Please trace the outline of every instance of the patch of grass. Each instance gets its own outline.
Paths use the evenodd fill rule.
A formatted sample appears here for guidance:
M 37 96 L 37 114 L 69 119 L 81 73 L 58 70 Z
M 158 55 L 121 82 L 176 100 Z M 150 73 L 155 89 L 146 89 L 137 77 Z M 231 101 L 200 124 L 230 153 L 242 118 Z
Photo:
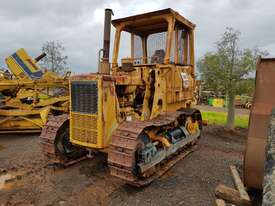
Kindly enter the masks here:
M 203 120 L 207 120 L 209 124 L 225 125 L 226 125 L 227 114 L 223 112 L 204 111 L 203 111 L 201 111 Z M 236 115 L 235 118 L 235 127 L 246 128 L 248 128 L 249 115 Z

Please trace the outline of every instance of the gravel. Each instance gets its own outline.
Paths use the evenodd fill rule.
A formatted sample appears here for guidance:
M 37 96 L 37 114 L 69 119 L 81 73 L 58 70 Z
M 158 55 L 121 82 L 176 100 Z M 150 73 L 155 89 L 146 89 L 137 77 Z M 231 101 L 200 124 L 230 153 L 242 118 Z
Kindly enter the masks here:
M 229 169 L 229 165 L 233 164 L 242 170 L 243 157 L 245 146 L 247 130 L 243 129 L 239 129 L 235 131 L 230 131 L 218 126 L 208 126 L 204 128 L 203 136 L 200 140 L 198 150 L 194 152 L 179 162 L 163 176 L 148 186 L 143 188 L 135 188 L 125 184 L 119 180 L 110 176 L 108 168 L 106 164 L 106 154 L 99 155 L 93 159 L 88 159 L 66 168 L 54 168 L 47 165 L 44 160 L 39 147 L 38 136 L 34 135 L 30 136 L 25 135 L 5 136 L 0 136 L 0 171 L 10 174 L 20 173 L 21 178 L 14 182 L 10 183 L 0 190 L 0 206 L 5 205 L 37 205 L 46 206 L 51 205 L 56 206 L 67 205 L 65 206 L 76 205 L 86 206 L 95 205 L 109 205 L 113 206 L 120 205 L 186 205 L 201 206 L 214 205 L 215 200 L 214 191 L 216 186 L 220 183 L 233 187 Z

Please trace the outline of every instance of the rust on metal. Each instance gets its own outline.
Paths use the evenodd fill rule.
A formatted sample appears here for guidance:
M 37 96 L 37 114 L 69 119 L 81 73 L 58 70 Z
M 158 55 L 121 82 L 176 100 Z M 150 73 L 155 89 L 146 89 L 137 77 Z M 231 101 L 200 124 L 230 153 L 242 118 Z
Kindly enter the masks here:
M 58 154 L 58 152 L 56 148 L 57 147 L 56 138 L 58 134 L 59 130 L 69 119 L 69 115 L 68 114 L 64 114 L 62 115 L 56 116 L 52 116 L 46 124 L 43 129 L 40 136 L 40 142 L 42 151 L 47 160 L 48 165 L 49 164 L 54 164 L 66 167 L 76 163 L 85 159 L 88 157 L 84 154 L 76 157 L 68 157 Z
M 249 124 L 248 136 L 245 154 L 244 165 L 244 182 L 246 186 L 251 188 L 262 189 L 263 178 L 264 174 L 265 153 L 266 141 L 267 139 L 268 123 L 272 109 L 275 105 L 275 96 L 272 92 L 275 87 L 275 58 L 262 59 L 263 58 L 258 61 L 257 65 L 256 74 L 256 83 L 254 96 L 253 103 L 251 110 Z
M 50 118 L 48 122 L 46 124 L 40 136 L 40 142 L 42 150 L 42 151 L 47 159 L 52 163 L 63 164 L 65 164 L 65 159 L 61 159 L 60 155 L 56 154 L 55 145 L 55 139 L 57 135 L 58 129 L 69 119 L 69 115 L 65 114 L 63 115 L 57 116 Z
M 154 20 L 155 22 L 154 26 L 153 27 L 151 23 L 151 32 L 160 32 L 167 29 L 167 22 L 165 22 L 165 18 L 171 16 L 175 16 L 176 20 L 182 23 L 189 29 L 194 29 L 196 25 L 192 23 L 188 20 L 182 16 L 178 14 L 179 13 L 170 8 L 166 9 L 160 10 L 132 16 L 113 20 L 112 23 L 115 26 L 119 24 L 127 22 L 131 22 L 132 24 L 125 25 L 125 30 L 131 33 L 134 32 L 138 32 L 136 33 L 142 32 L 142 29 L 144 29 L 144 25 L 140 25 L 140 21 L 144 19 L 148 21 L 149 20 Z M 163 19 L 164 21 L 160 20 Z
M 47 54 L 44 52 L 35 58 L 35 62 L 38 62 L 45 57 L 46 57 Z
M 103 47 L 104 51 L 103 49 L 103 57 L 105 61 L 109 62 L 109 58 L 110 42 L 111 26 L 111 18 L 113 14 L 113 13 L 112 9 L 105 9 L 105 13 L 104 30 Z
M 109 54 L 109 42 L 111 10 L 107 9 L 106 13 L 104 45 L 98 54 L 98 73 L 75 76 L 70 79 L 70 93 L 71 107 L 69 125 L 66 118 L 54 119 L 48 123 L 41 136 L 45 155 L 54 157 L 57 162 L 64 162 L 63 158 L 58 158 L 61 154 L 69 159 L 74 153 L 74 146 L 78 149 L 86 150 L 90 152 L 108 149 L 108 163 L 110 167 L 111 174 L 122 179 L 128 183 L 137 186 L 147 185 L 165 172 L 178 161 L 195 149 L 195 144 L 200 134 L 202 122 L 200 111 L 190 108 L 194 93 L 195 86 L 194 57 L 194 29 L 195 25 L 171 9 L 167 9 L 129 17 L 112 21 L 116 29 L 111 64 L 108 60 Z M 131 58 L 121 58 L 122 67 L 118 63 L 118 58 L 122 32 L 131 33 Z M 157 40 L 158 44 L 165 42 L 160 50 L 153 51 L 152 56 L 147 52 L 154 48 L 149 48 L 147 44 L 147 35 L 156 34 L 163 31 L 162 37 Z M 140 50 L 139 55 L 135 56 L 134 52 L 135 48 Z M 134 42 L 135 36 L 141 37 L 140 41 Z M 70 139 L 67 139 L 70 125 Z M 105 52 L 101 58 L 101 51 Z M 163 135 L 170 143 L 165 141 Z M 177 53 L 173 56 L 173 50 Z M 162 59 L 159 63 L 156 59 Z M 149 130 L 153 132 L 150 136 Z M 181 47 L 181 51 L 176 50 Z M 112 70 L 110 74 L 110 65 Z
M 181 148 L 175 153 L 167 157 L 163 163 L 163 161 L 153 167 L 149 170 L 142 174 L 142 177 L 137 177 L 133 172 L 133 166 L 136 160 L 136 150 L 139 144 L 138 137 L 146 128 L 154 126 L 159 127 L 163 127 L 167 125 L 172 124 L 177 121 L 180 116 L 185 114 L 185 112 L 178 111 L 176 112 L 168 112 L 154 119 L 146 121 L 124 122 L 116 129 L 112 136 L 112 139 L 108 153 L 108 164 L 112 175 L 119 178 L 132 185 L 137 187 L 144 186 L 150 184 L 154 180 L 162 175 L 170 168 L 175 165 L 178 161 L 182 159 L 187 155 L 195 150 L 197 146 L 195 146 L 197 139 L 193 141 L 189 142 Z

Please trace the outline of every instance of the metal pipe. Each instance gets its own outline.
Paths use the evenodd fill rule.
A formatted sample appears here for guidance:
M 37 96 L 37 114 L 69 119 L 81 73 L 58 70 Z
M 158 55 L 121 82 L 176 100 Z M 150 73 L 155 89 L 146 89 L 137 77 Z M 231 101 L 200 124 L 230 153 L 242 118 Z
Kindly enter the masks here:
M 42 54 L 35 58 L 35 62 L 38 62 L 46 56 L 46 53 L 44 51 Z
M 104 31 L 103 48 L 103 61 L 108 62 L 109 62 L 109 57 L 110 45 L 110 41 L 111 25 L 111 21 L 113 13 L 112 9 L 107 9 L 109 8 L 105 9 L 105 14 Z

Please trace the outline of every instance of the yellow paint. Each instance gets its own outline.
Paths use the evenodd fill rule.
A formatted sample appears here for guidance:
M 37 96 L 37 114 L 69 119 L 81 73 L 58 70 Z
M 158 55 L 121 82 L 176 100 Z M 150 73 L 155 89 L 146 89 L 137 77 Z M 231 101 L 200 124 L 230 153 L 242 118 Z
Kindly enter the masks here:
M 218 98 L 214 98 L 212 103 L 213 107 L 223 107 L 224 105 L 224 99 Z
M 97 79 L 91 81 L 97 81 L 98 89 L 98 111 L 96 115 L 92 114 L 87 114 L 76 112 L 70 112 L 70 141 L 74 144 L 80 145 L 85 147 L 94 148 L 104 148 L 108 146 L 112 132 L 118 125 L 116 119 L 116 104 L 115 87 L 114 82 L 110 81 L 103 81 L 99 75 Z M 83 81 L 89 81 L 88 79 Z M 70 91 L 71 94 L 71 88 Z
M 186 122 L 186 127 L 187 131 L 191 134 L 196 134 L 199 130 L 199 125 L 197 121 L 193 122 L 191 118 L 192 117 L 189 117 Z
M 40 111 L 40 116 L 43 123 L 43 124 L 47 124 L 46 123 L 48 119 L 48 116 L 50 111 L 50 107 L 46 107 L 45 109 L 44 107 L 42 111 Z
M 155 134 L 154 131 L 149 131 L 145 133 L 149 136 L 149 137 L 151 140 L 160 142 L 166 147 L 170 147 L 171 145 L 167 139 L 165 137 L 161 136 Z
M 70 112 L 70 139 L 72 143 L 85 147 L 94 148 L 104 148 L 108 147 L 113 131 L 124 121 L 147 120 L 152 119 L 164 112 L 176 111 L 182 108 L 189 108 L 193 99 L 195 87 L 193 42 L 189 41 L 194 41 L 193 34 L 194 25 L 175 12 L 170 9 L 170 13 L 163 14 L 157 13 L 149 18 L 145 18 L 141 15 L 135 18 L 135 21 L 126 19 L 113 22 L 116 29 L 113 51 L 112 68 L 112 72 L 110 75 L 104 74 L 93 74 L 81 75 L 73 77 L 70 81 L 97 81 L 98 91 L 97 98 L 97 115 L 86 114 L 82 113 Z M 123 66 L 118 66 L 118 56 L 121 33 L 123 31 L 136 34 L 140 32 L 144 32 L 142 40 L 142 58 L 140 59 L 141 65 L 135 65 L 135 61 L 133 53 L 134 48 L 131 48 L 132 54 L 132 58 L 123 59 L 122 63 L 127 63 L 132 68 L 126 71 Z M 162 25 L 167 25 L 167 28 L 161 28 L 167 31 L 164 63 L 150 64 L 150 59 L 148 55 L 147 35 L 154 31 L 158 34 L 160 28 L 153 30 L 156 22 Z M 189 38 L 188 45 L 184 45 L 185 54 L 182 58 L 186 60 L 184 64 L 177 64 L 171 63 L 171 52 L 174 47 L 174 31 L 184 27 L 185 39 Z M 187 121 L 187 127 L 190 134 L 198 130 L 198 122 Z M 169 147 L 170 143 L 163 137 L 150 134 L 151 138 L 162 143 L 165 147 Z M 179 52 L 176 52 L 176 61 L 180 61 Z M 134 46 L 132 36 L 132 47 Z M 176 47 L 180 46 L 178 41 Z M 137 103 L 137 99 L 142 102 Z
M 116 101 L 115 90 L 115 86 L 114 82 L 110 81 L 104 81 L 103 84 L 103 106 L 102 104 L 103 110 L 103 120 L 105 123 L 103 126 L 103 138 L 102 136 L 103 142 L 103 147 L 107 147 L 109 145 L 111 138 L 110 140 L 113 130 L 117 128 L 118 124 L 116 118 L 117 113 L 116 108 Z
M 15 52 L 19 60 L 17 63 L 12 55 L 5 59 L 13 79 L 7 73 L 0 73 L 0 91 L 8 90 L 12 95 L 3 100 L 0 112 L 1 119 L 0 124 L 0 130 L 10 132 L 14 131 L 33 130 L 40 130 L 47 121 L 50 113 L 54 110 L 67 112 L 69 109 L 69 97 L 64 95 L 55 95 L 53 90 L 56 88 L 68 89 L 68 82 L 67 76 L 61 76 L 49 71 L 41 73 L 39 66 L 34 59 L 31 58 L 23 48 Z M 24 64 L 29 71 L 28 75 L 19 65 L 20 60 Z M 36 76 L 38 79 L 32 79 L 29 75 L 35 74 L 36 72 L 40 72 L 41 76 Z
M 35 60 L 31 58 L 23 48 L 20 48 L 16 53 L 19 57 L 29 69 L 33 74 L 35 72 L 41 69 L 40 68 L 36 63 Z M 25 75 L 24 71 L 15 61 L 12 56 L 8 56 L 10 57 L 6 58 L 6 62 L 8 66 L 11 71 L 17 78 L 21 78 L 25 77 Z
M 6 130 L 10 131 L 15 130 L 32 130 L 36 129 L 40 130 L 43 125 L 41 118 L 31 118 L 19 117 L 21 118 L 13 117 L 7 117 L 3 120 L 1 120 L 0 125 L 0 131 L 2 130 Z

